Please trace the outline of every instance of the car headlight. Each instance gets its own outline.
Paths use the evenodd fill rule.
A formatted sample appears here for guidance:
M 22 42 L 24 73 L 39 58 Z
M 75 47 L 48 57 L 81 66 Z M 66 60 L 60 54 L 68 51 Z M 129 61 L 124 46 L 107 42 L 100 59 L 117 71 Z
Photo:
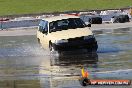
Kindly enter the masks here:
M 90 35 L 88 36 L 84 36 L 84 40 L 88 40 L 89 39 L 94 38 L 94 35 Z
M 66 39 L 62 39 L 64 40 L 57 40 L 56 39 L 55 44 L 63 43 L 67 43 L 69 41 Z

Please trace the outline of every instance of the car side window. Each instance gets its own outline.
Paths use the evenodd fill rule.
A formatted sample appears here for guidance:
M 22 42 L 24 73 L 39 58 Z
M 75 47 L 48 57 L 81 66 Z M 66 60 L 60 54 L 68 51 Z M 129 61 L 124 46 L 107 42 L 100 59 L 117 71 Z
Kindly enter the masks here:
M 59 27 L 62 26 L 68 26 L 68 22 L 69 24 L 68 20 L 60 20 L 62 21 L 58 21 L 58 25 Z
M 43 31 L 47 32 L 48 30 L 48 22 L 44 20 L 41 20 L 39 26 L 39 31 L 41 32 L 45 32 Z

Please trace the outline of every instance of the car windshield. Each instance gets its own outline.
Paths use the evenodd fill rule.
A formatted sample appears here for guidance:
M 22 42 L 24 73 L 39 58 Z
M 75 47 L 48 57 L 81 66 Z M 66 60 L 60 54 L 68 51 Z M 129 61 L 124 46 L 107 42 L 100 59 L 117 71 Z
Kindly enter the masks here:
M 72 29 L 78 28 L 82 28 L 86 27 L 86 24 L 79 18 L 68 18 L 70 19 L 66 19 L 54 21 L 49 24 L 49 26 L 50 32 L 54 32 L 63 30 Z

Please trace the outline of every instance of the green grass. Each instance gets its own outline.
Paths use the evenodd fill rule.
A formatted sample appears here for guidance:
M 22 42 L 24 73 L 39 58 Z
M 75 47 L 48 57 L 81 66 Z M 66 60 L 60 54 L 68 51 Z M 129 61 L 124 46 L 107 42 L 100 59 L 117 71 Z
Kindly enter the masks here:
M 58 12 L 71 11 L 76 10 L 76 11 L 80 10 L 103 9 L 107 9 L 120 8 L 125 7 L 132 6 L 132 0 L 0 0 L 0 15 L 11 15 L 22 14 L 37 13 L 54 12 Z

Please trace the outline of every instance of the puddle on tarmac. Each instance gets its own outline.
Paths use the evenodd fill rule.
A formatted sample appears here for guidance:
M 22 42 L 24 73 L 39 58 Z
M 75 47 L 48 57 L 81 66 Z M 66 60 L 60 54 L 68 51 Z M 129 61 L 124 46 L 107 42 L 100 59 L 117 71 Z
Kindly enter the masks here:
M 132 58 L 131 60 L 132 54 L 132 33 L 130 32 L 117 32 L 119 33 L 114 33 L 100 34 L 96 35 L 96 38 L 98 42 L 99 48 L 97 52 L 98 53 L 93 54 L 83 53 L 79 54 L 74 53 L 74 55 L 69 55 L 62 57 L 50 56 L 49 52 L 48 52 L 43 49 L 42 49 L 40 45 L 38 45 L 37 40 L 35 35 L 25 36 L 0 36 L 0 87 L 3 88 L 49 88 L 47 87 L 56 88 L 80 88 L 81 86 L 78 81 L 77 78 L 80 76 L 81 72 L 81 66 L 84 66 L 86 70 L 88 70 L 90 74 L 90 78 L 97 79 L 128 79 L 132 80 Z M 108 88 L 114 88 L 109 86 Z M 127 87 L 131 88 L 131 86 Z

